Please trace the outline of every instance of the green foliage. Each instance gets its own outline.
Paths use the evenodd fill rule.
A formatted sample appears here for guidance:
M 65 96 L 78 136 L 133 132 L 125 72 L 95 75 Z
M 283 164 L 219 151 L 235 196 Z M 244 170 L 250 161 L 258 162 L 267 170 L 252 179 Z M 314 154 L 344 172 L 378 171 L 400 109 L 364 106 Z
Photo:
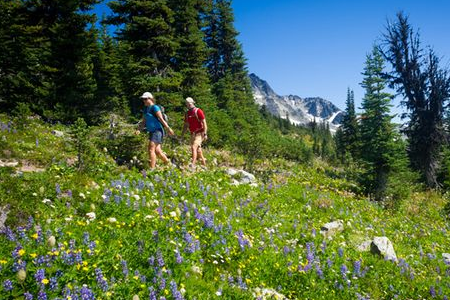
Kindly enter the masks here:
M 361 121 L 359 129 L 361 150 L 359 159 L 361 160 L 365 169 L 365 179 L 363 183 L 367 193 L 373 195 L 375 200 L 380 201 L 386 197 L 386 191 L 389 180 L 393 170 L 391 164 L 394 161 L 390 158 L 395 155 L 399 155 L 397 151 L 407 154 L 397 147 L 395 139 L 400 140 L 399 135 L 395 133 L 394 125 L 391 123 L 393 116 L 389 115 L 393 95 L 389 94 L 384 91 L 387 83 L 383 76 L 384 61 L 377 47 L 375 45 L 371 54 L 367 55 L 364 71 L 364 78 L 361 84 L 365 91 L 365 95 L 362 102 L 362 108 Z
M 17 175 L 12 168 L 0 168 L 0 206 L 10 205 L 11 210 L 6 222 L 7 228 L 0 236 L 0 292 L 4 299 L 23 298 L 26 291 L 36 298 L 41 289 L 50 298 L 59 298 L 69 292 L 80 296 L 80 286 L 92 292 L 96 298 L 123 299 L 135 294 L 148 299 L 151 292 L 172 299 L 180 292 L 185 299 L 204 298 L 251 299 L 264 293 L 296 299 L 350 299 L 363 295 L 374 299 L 391 298 L 413 299 L 427 297 L 433 289 L 449 296 L 447 267 L 440 255 L 450 246 L 447 234 L 448 222 L 441 213 L 448 199 L 431 192 L 415 192 L 394 211 L 386 211 L 376 203 L 357 196 L 358 188 L 353 181 L 348 181 L 347 170 L 334 168 L 322 160 L 315 160 L 306 166 L 272 156 L 272 160 L 254 159 L 255 174 L 265 175 L 265 182 L 253 187 L 246 185 L 233 186 L 231 178 L 218 167 L 195 173 L 174 169 L 157 169 L 151 172 L 108 167 L 107 160 L 101 160 L 96 171 L 82 173 L 59 157 L 42 172 L 33 172 Z M 0 115 L 0 129 L 15 154 L 23 145 L 12 141 L 37 137 L 49 146 L 45 150 L 73 154 L 70 147 L 63 148 L 68 140 L 56 140 L 52 147 L 44 138 L 53 127 L 36 119 L 29 120 L 36 132 L 17 128 L 4 115 Z M 393 263 L 369 252 L 360 252 L 355 249 L 362 242 L 383 234 L 393 242 L 399 263 Z M 84 137 L 96 143 L 106 135 L 104 127 L 90 128 L 80 119 L 74 136 Z M 245 159 L 236 154 L 207 149 L 212 161 L 217 160 L 219 164 L 245 164 Z M 321 227 L 332 220 L 342 220 L 345 230 L 326 240 L 319 232 Z M 176 154 L 181 164 L 188 164 L 189 150 L 187 146 L 167 147 L 169 156 Z M 26 278 L 20 280 L 17 269 L 19 261 L 26 262 Z M 44 270 L 44 278 L 37 280 L 39 271 Z M 167 284 L 161 287 L 162 277 Z M 11 280 L 12 290 L 7 286 Z M 52 244 L 52 235 L 57 243 Z M 57 128 L 66 133 L 64 127 Z M 262 141 L 270 135 L 260 137 Z

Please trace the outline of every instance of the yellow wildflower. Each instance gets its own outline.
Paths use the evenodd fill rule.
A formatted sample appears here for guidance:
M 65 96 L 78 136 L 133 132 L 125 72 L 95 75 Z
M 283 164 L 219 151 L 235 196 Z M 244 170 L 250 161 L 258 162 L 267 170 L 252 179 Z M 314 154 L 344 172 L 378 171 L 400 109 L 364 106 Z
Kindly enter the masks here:
M 25 254 L 25 250 L 24 249 L 20 249 L 18 252 L 19 257 L 20 256 L 23 256 Z
M 38 238 L 38 234 L 36 233 L 35 232 L 32 236 L 32 238 L 37 239 Z
M 5 260 L 0 260 L 0 264 L 5 264 L 8 262 Z
M 41 282 L 45 285 L 49 283 L 49 280 L 45 278 L 44 279 L 43 278 Z

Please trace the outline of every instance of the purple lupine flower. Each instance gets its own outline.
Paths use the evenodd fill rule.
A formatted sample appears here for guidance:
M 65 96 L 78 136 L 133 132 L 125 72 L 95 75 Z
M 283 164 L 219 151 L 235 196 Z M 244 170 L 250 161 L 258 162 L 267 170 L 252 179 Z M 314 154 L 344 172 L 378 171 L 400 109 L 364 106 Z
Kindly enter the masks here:
M 61 189 L 59 184 L 57 182 L 55 185 L 55 190 L 57 195 L 60 195 L 61 193 Z
M 289 254 L 290 250 L 290 249 L 286 244 L 283 248 L 283 252 L 285 256 Z
M 316 266 L 316 272 L 319 277 L 319 278 L 324 279 L 324 277 L 323 272 L 319 263 L 317 263 Z
M 33 295 L 31 293 L 27 292 L 24 293 L 25 300 L 33 300 Z
M 155 260 L 154 256 L 152 256 L 148 258 L 148 262 L 150 266 L 153 266 L 155 261 Z
M 340 268 L 340 271 L 343 278 L 345 281 L 347 278 L 347 273 L 348 269 L 346 265 L 344 264 L 342 264 Z
M 45 277 L 45 270 L 43 269 L 38 269 L 35 274 L 34 276 L 36 281 L 38 284 L 38 285 L 42 284 L 42 281 Z
M 106 292 L 108 289 L 108 284 L 104 277 L 100 268 L 96 268 L 95 270 L 96 280 L 98 285 L 101 289 L 102 291 Z
M 81 300 L 95 300 L 95 296 L 93 292 L 86 286 L 85 285 L 81 288 L 80 292 Z
M 128 278 L 129 272 L 127 265 L 127 262 L 125 260 L 121 260 L 122 270 L 122 272 L 126 278 L 127 276 Z
M 315 256 L 314 243 L 312 242 L 308 243 L 306 243 L 307 256 L 306 257 L 308 261 L 309 264 L 312 264 L 315 259 Z
M 57 290 L 58 286 L 57 278 L 55 277 L 51 277 L 49 283 L 49 287 L 50 291 L 54 291 Z
M 162 277 L 162 275 L 159 277 L 160 281 L 159 288 L 160 290 L 164 290 L 166 286 L 166 281 L 164 277 Z
M 151 286 L 148 288 L 149 292 L 149 300 L 157 300 L 156 293 L 153 287 L 154 286 Z
M 247 288 L 247 286 L 245 282 L 243 281 L 241 276 L 238 276 L 237 280 L 237 284 L 239 288 L 246 290 Z
M 353 267 L 354 267 L 353 271 L 353 275 L 357 277 L 360 277 L 361 273 L 361 260 L 357 260 L 359 261 L 355 261 Z
M 11 280 L 8 279 L 3 282 L 3 287 L 4 291 L 8 292 L 12 290 L 13 289 L 13 285 L 11 281 Z
M 6 237 L 9 241 L 14 242 L 16 241 L 16 237 L 13 231 L 7 226 L 3 229 L 3 233 L 7 236 Z
M 90 241 L 90 236 L 88 232 L 84 232 L 83 235 L 83 243 L 84 245 L 88 245 Z
M 343 257 L 343 251 L 345 251 L 341 248 L 339 248 L 338 251 L 338 255 L 341 257 Z
M 431 286 L 430 289 L 430 294 L 432 298 L 435 298 L 436 296 L 436 291 L 434 286 Z
M 175 252 L 176 263 L 181 264 L 183 261 L 183 259 L 178 249 L 178 247 Z
M 176 282 L 173 279 L 170 283 L 170 286 L 173 297 L 176 300 L 180 300 L 184 299 L 180 291 L 178 290 Z
M 165 263 L 161 252 L 160 249 L 158 249 L 156 254 L 156 258 L 158 265 L 160 268 L 164 267 Z
M 13 272 L 17 272 L 22 269 L 25 270 L 26 270 L 26 268 L 27 262 L 23 260 L 19 259 L 20 260 L 14 261 L 13 266 L 12 268 Z
M 46 300 L 48 299 L 47 297 L 47 293 L 46 295 L 45 291 L 41 290 L 38 292 L 37 299 L 40 300 Z

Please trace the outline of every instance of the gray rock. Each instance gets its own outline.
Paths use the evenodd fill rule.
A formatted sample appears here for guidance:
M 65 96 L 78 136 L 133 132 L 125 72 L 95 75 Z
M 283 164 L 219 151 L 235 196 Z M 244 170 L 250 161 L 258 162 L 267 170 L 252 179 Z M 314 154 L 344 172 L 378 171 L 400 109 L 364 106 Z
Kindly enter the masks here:
M 7 205 L 3 207 L 0 207 L 0 232 L 2 232 L 5 228 L 5 224 L 9 210 L 8 206 Z
M 344 224 L 342 220 L 338 220 L 326 224 L 321 227 L 321 234 L 325 237 L 329 237 L 333 236 L 338 233 L 344 230 Z
M 233 180 L 232 182 L 234 183 L 231 183 L 235 185 L 246 184 L 251 184 L 256 183 L 256 178 L 254 175 L 243 170 L 238 170 L 231 168 L 227 168 L 229 169 L 225 169 L 225 173 L 231 176 Z
M 54 135 L 57 137 L 62 137 L 64 136 L 64 132 L 56 130 L 53 130 L 52 133 Z
M 386 237 L 375 237 L 372 242 L 370 246 L 370 247 L 372 253 L 380 255 L 384 257 L 385 259 L 397 262 L 397 258 L 393 245 L 390 240 Z

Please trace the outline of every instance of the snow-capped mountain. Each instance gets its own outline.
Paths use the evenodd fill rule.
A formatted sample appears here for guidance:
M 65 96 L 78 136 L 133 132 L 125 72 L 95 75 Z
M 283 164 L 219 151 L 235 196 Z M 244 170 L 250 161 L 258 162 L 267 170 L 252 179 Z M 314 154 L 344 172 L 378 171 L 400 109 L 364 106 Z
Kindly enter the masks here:
M 276 94 L 272 89 L 267 82 L 261 79 L 253 73 L 249 75 L 255 102 L 261 106 L 265 105 L 266 109 L 272 114 L 280 117 L 284 119 L 289 118 L 290 122 L 294 124 L 307 124 L 315 119 L 317 123 L 324 122 L 329 123 L 331 131 L 335 131 L 341 123 L 344 112 L 342 111 L 329 101 L 318 97 L 302 98 L 295 95 L 281 96 Z

